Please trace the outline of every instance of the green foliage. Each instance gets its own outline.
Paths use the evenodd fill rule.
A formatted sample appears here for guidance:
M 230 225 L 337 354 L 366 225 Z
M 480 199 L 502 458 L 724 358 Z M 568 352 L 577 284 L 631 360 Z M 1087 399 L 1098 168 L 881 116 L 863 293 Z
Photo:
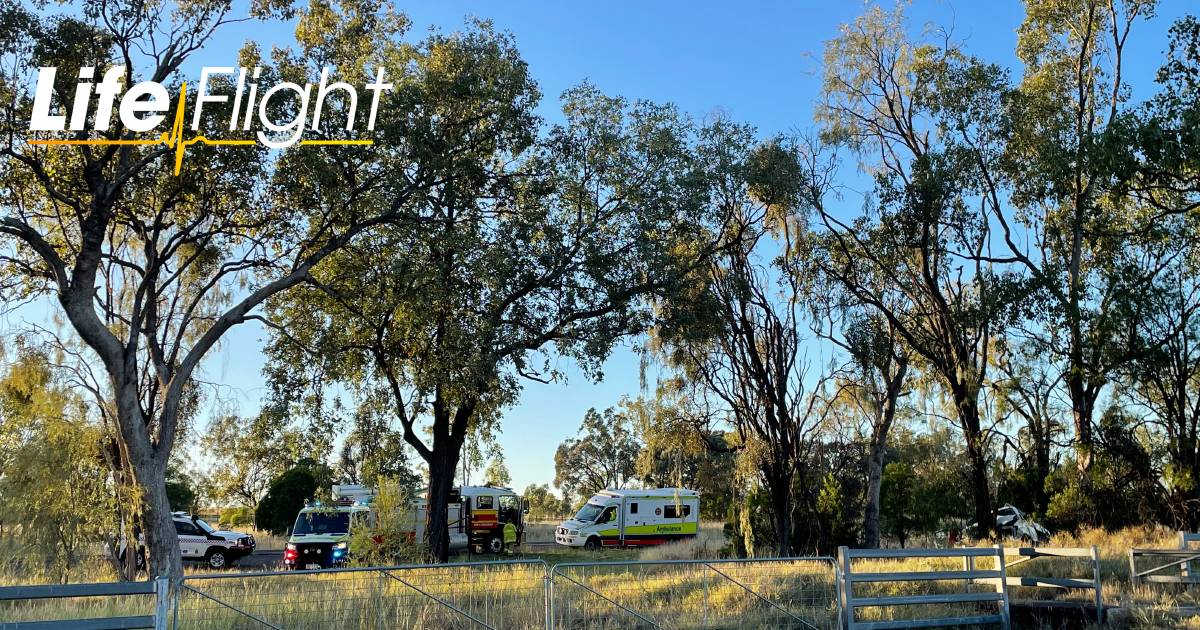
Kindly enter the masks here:
M 255 509 L 245 506 L 238 507 L 228 508 L 221 510 L 219 520 L 219 526 L 224 529 L 245 528 L 255 528 Z
M 484 472 L 484 477 L 485 483 L 489 485 L 507 487 L 512 483 L 511 476 L 505 463 L 503 452 L 497 451 L 491 458 L 488 466 Z
M 962 447 L 950 428 L 939 428 L 917 434 L 903 428 L 896 432 L 889 460 L 884 469 L 881 493 L 881 529 L 901 542 L 906 542 L 914 536 L 930 536 L 961 528 L 972 517 L 969 463 L 965 459 Z
M 357 566 L 388 566 L 418 562 L 423 559 L 425 551 L 420 543 L 414 539 L 417 524 L 418 512 L 415 508 L 414 497 L 403 484 L 387 478 L 379 478 L 377 493 L 372 502 L 370 516 L 352 525 L 350 541 L 350 558 Z
M 186 479 L 175 478 L 166 480 L 166 492 L 172 511 L 182 511 L 190 513 L 194 512 L 197 506 L 196 500 L 197 496 L 196 492 Z
M 522 495 L 529 510 L 529 519 L 551 519 L 562 518 L 569 514 L 572 507 L 567 499 L 556 496 L 551 490 L 548 484 L 531 484 L 525 488 Z
M 844 489 L 842 481 L 832 473 L 826 473 L 822 479 L 815 506 L 815 520 L 821 534 L 816 549 L 823 551 L 831 551 L 842 545 L 854 546 L 858 544 L 861 521 L 861 513 L 858 508 L 860 503 L 852 499 Z
M 325 466 L 309 462 L 302 463 L 288 470 L 272 481 L 266 494 L 255 509 L 255 518 L 258 528 L 266 530 L 278 535 L 286 534 L 293 525 L 296 517 L 307 501 L 316 498 L 323 489 L 329 487 L 330 473 Z
M 201 438 L 201 445 L 212 462 L 207 471 L 204 482 L 212 499 L 220 502 L 255 507 L 264 494 L 271 480 L 287 469 L 298 457 L 290 451 L 291 433 L 280 421 L 279 415 L 268 408 L 252 419 L 233 415 L 214 418 Z
M 28 348 L 18 347 L 15 359 L 0 377 L 0 526 L 0 542 L 13 545 L 14 553 L 3 560 L 15 571 L 56 581 L 64 578 L 79 563 L 96 561 L 91 557 L 93 545 L 116 531 L 116 500 L 102 451 L 108 440 L 104 430 L 90 418 L 86 407 L 67 384 L 56 379 L 47 356 Z
M 1164 490 L 1154 463 L 1155 446 L 1137 418 L 1116 407 L 1111 407 L 1102 415 L 1097 436 L 1102 448 L 1096 451 L 1092 465 L 1084 470 L 1070 459 L 1045 481 L 1052 496 L 1046 517 L 1050 527 L 1074 531 L 1087 527 L 1100 527 L 1112 531 L 1132 525 L 1166 521 L 1168 516 Z
M 703 498 L 700 505 L 702 519 L 723 520 L 732 506 L 735 482 L 736 436 L 729 432 L 708 430 L 703 419 L 695 415 L 682 400 L 675 400 L 667 392 L 661 392 L 653 399 L 624 400 L 621 404 L 631 418 L 638 441 L 643 444 L 636 461 L 635 474 L 644 487 L 681 487 L 698 491 Z
M 560 445 L 555 454 L 555 485 L 568 497 L 585 500 L 597 492 L 607 488 L 621 488 L 634 477 L 636 460 L 641 447 L 636 440 L 629 416 L 623 411 L 610 407 L 601 412 L 592 408 L 587 411 L 579 429 L 579 438 L 569 438 Z

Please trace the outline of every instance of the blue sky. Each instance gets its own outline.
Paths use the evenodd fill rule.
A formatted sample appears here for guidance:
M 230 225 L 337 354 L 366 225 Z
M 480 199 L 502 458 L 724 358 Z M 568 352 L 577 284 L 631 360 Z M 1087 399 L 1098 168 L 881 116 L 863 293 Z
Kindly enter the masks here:
M 608 93 L 674 103 L 698 118 L 717 111 L 756 126 L 764 134 L 810 128 L 818 88 L 822 43 L 838 34 L 838 27 L 866 9 L 862 2 L 811 1 L 717 2 L 564 2 L 440 0 L 398 4 L 412 18 L 414 39 L 430 27 L 454 31 L 469 16 L 491 19 L 497 28 L 511 32 L 545 96 L 540 113 L 549 120 L 557 120 L 557 95 L 586 78 Z M 516 486 L 553 481 L 553 451 L 562 440 L 573 435 L 587 408 L 614 406 L 623 395 L 636 396 L 640 391 L 639 360 L 629 349 L 621 349 L 608 361 L 603 382 L 594 385 L 564 362 L 567 384 L 527 384 L 518 405 L 506 411 L 500 441 Z M 1017 0 L 970 1 L 914 0 L 908 14 L 915 30 L 930 22 L 950 29 L 971 53 L 1020 71 L 1013 52 L 1023 9 Z M 205 365 L 206 379 L 227 385 L 226 396 L 247 414 L 256 411 L 262 391 L 261 352 L 264 333 L 248 324 L 233 331 Z M 1145 96 L 1166 47 L 1168 27 L 1174 18 L 1197 6 L 1186 0 L 1165 0 L 1154 21 L 1139 23 L 1128 52 L 1125 71 L 1138 99 Z M 231 27 L 195 59 L 199 65 L 236 65 L 233 52 L 245 39 L 255 39 L 266 49 L 273 44 L 287 45 L 292 36 L 287 26 L 254 24 Z M 815 347 L 810 357 L 817 365 L 828 358 L 828 348 Z
M 563 2 L 442 0 L 399 5 L 413 20 L 413 37 L 432 27 L 453 31 L 469 16 L 491 19 L 497 28 L 511 32 L 545 96 L 540 113 L 551 121 L 557 118 L 557 95 L 586 78 L 607 93 L 674 103 L 697 117 L 721 110 L 736 120 L 752 123 L 764 134 L 811 127 L 813 102 L 818 98 L 822 43 L 837 35 L 839 26 L 852 20 L 868 6 L 859 2 L 768 1 L 764 2 Z M 566 363 L 567 384 L 527 384 L 518 405 L 506 412 L 500 439 L 516 487 L 553 481 L 553 451 L 562 440 L 573 435 L 587 408 L 614 406 L 623 395 L 637 396 L 641 386 L 639 359 L 628 348 L 617 351 L 606 366 L 604 381 L 593 384 Z M 914 0 L 908 14 L 915 30 L 929 23 L 950 28 L 972 53 L 1019 70 L 1013 51 L 1024 8 L 1017 0 L 987 2 Z M 1147 89 L 1163 53 L 1171 17 L 1184 13 L 1185 1 L 1165 2 L 1157 19 L 1139 24 L 1127 61 L 1131 81 Z M 226 382 L 249 383 L 262 380 L 256 373 L 260 332 L 245 329 L 225 345 L 218 361 Z M 814 364 L 828 358 L 829 348 L 814 347 Z M 246 405 L 256 405 L 257 392 L 246 388 Z M 275 42 L 286 42 L 288 33 L 280 31 Z

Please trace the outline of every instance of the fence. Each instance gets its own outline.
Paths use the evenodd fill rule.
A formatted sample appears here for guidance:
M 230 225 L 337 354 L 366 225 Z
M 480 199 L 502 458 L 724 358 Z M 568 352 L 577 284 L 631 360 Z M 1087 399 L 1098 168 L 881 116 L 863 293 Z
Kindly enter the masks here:
M 1088 548 L 1006 548 L 1002 550 L 1006 573 L 1005 582 L 1008 587 L 1029 588 L 1046 588 L 1066 590 L 1092 590 L 1092 602 L 1098 624 L 1104 621 L 1104 608 L 1102 594 L 1100 552 L 1096 546 Z M 1059 559 L 1088 560 L 1087 577 L 1008 575 L 1008 570 L 1040 558 L 1055 558 Z M 987 579 L 982 582 L 994 584 L 998 583 L 998 579 Z M 1017 558 L 1010 562 L 1009 558 Z
M 0 621 L 0 630 L 115 630 L 148 629 L 165 630 L 169 603 L 169 581 L 164 577 L 152 581 L 111 583 L 0 587 L 0 612 L 6 621 Z M 42 614 L 35 602 L 80 598 L 103 598 L 155 595 L 153 615 L 123 615 L 73 619 L 64 619 L 17 621 L 20 617 L 30 618 Z
M 569 563 L 555 565 L 550 572 L 549 629 L 588 628 L 801 628 L 809 630 L 831 630 L 837 626 L 837 608 L 833 559 L 828 557 L 772 559 L 694 560 Z
M 1200 559 L 1200 551 L 1187 549 L 1148 549 L 1132 548 L 1129 552 L 1130 576 L 1133 584 L 1157 583 L 1180 584 L 1200 584 L 1200 575 L 1189 573 L 1186 567 L 1192 562 Z M 1138 559 L 1149 559 L 1155 562 L 1149 569 L 1138 569 Z
M 840 547 L 838 556 L 839 590 L 843 627 L 847 630 L 879 630 L 957 625 L 997 625 L 1006 630 L 1010 628 L 1009 605 L 1003 548 L 905 549 L 852 549 Z M 911 594 L 895 595 L 888 586 L 897 583 L 911 583 Z M 933 616 L 911 617 L 913 607 L 933 609 Z M 980 569 L 976 566 L 978 558 L 990 558 L 994 569 Z M 985 592 L 972 587 L 986 580 L 996 580 L 995 585 Z M 859 620 L 859 609 L 868 614 L 862 616 L 881 618 L 888 614 L 889 620 Z M 962 569 L 958 570 L 948 563 L 954 559 L 961 560 Z M 995 611 L 980 614 L 979 606 L 995 607 Z
M 436 628 L 528 629 L 545 627 L 547 564 L 540 560 L 529 560 L 304 571 L 189 576 L 182 581 L 176 596 L 174 627 L 179 630 L 306 630 L 311 629 L 366 630 Z
M 0 588 L 0 630 L 168 628 L 179 630 L 303 630 L 332 627 L 341 630 L 371 630 L 444 627 L 496 629 L 719 628 L 784 628 L 809 630 L 914 628 L 935 625 L 1010 625 L 1009 588 L 1093 589 L 1098 615 L 1103 614 L 1097 549 L 993 548 L 853 550 L 842 547 L 836 562 L 828 557 L 721 560 L 682 560 L 566 563 L 549 567 L 542 559 L 305 571 L 195 575 L 184 578 L 169 596 L 166 579 L 153 582 Z M 110 606 L 111 618 L 35 622 L 37 609 L 27 600 L 156 595 L 154 615 L 135 615 L 129 606 Z M 1179 568 L 1200 557 L 1200 550 L 1130 550 L 1133 582 L 1200 583 L 1200 575 L 1181 575 Z M 1087 578 L 1055 566 L 1049 577 L 1010 576 L 1006 570 L 1042 558 L 1090 560 Z M 1161 565 L 1137 571 L 1137 559 L 1157 558 Z

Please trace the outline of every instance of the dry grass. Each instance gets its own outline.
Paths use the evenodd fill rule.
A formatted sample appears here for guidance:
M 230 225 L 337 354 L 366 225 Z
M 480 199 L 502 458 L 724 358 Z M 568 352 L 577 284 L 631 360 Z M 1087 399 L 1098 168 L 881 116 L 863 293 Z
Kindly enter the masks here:
M 504 627 L 535 627 L 543 608 L 541 564 L 449 570 L 443 567 L 405 569 L 405 583 L 377 572 L 232 578 L 194 581 L 192 586 L 289 628 L 337 627 L 347 629 L 375 627 L 363 619 L 385 619 L 389 628 L 453 626 L 450 609 L 418 594 L 417 587 Z M 521 550 L 511 559 L 543 559 L 549 564 L 568 562 L 646 560 L 651 564 L 574 569 L 567 575 L 584 586 L 651 616 L 672 616 L 690 627 L 770 627 L 787 623 L 782 613 L 747 593 L 744 585 L 787 608 L 801 610 L 820 627 L 832 621 L 832 572 L 828 569 L 789 563 L 714 564 L 725 576 L 693 565 L 657 564 L 653 562 L 717 558 L 724 543 L 720 523 L 704 523 L 696 539 L 644 550 L 607 550 L 592 552 L 556 547 Z M 1177 533 L 1161 527 L 1055 536 L 1049 547 L 1099 547 L 1105 605 L 1120 608 L 1103 627 L 1116 629 L 1189 628 L 1200 630 L 1200 616 L 1180 615 L 1179 607 L 1200 607 L 1200 590 L 1172 585 L 1130 585 L 1128 548 L 1176 548 Z M 150 596 L 0 603 L 0 619 L 18 621 L 148 614 L 153 604 Z M 556 580 L 556 605 L 561 620 L 582 628 L 622 628 L 638 621 L 572 581 Z M 181 628 L 230 628 L 262 626 L 250 619 L 186 591 L 180 602 Z M 1009 569 L 1008 574 L 1047 577 L 1090 577 L 1090 566 L 1076 559 L 1040 558 Z M 961 568 L 961 559 L 929 558 L 923 559 L 859 561 L 855 570 L 906 571 Z M 959 582 L 883 583 L 874 594 L 940 593 L 990 589 L 988 585 L 969 585 Z M 925 617 L 938 614 L 968 612 L 947 606 L 865 610 L 859 619 Z M 98 559 L 77 564 L 67 578 L 72 582 L 109 582 L 116 577 L 108 563 Z M 1012 588 L 1012 598 L 1091 601 L 1091 592 L 1051 589 Z M 31 571 L 0 564 L 0 585 L 46 582 Z M 529 541 L 538 543 L 555 525 L 538 523 L 531 527 Z M 205 571 L 189 566 L 188 575 L 200 577 Z
M 727 543 L 723 530 L 723 523 L 711 521 L 700 523 L 699 532 L 696 537 L 681 541 L 648 548 L 641 551 L 638 559 L 645 560 L 681 560 L 714 559 L 720 558 L 723 550 Z

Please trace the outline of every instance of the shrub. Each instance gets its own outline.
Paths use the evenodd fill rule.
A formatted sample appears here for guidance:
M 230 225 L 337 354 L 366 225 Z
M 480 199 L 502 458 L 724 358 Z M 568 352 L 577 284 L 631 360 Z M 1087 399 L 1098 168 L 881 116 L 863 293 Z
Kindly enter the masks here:
M 272 482 L 266 495 L 256 508 L 255 519 L 258 527 L 277 535 L 285 534 L 293 523 L 297 515 L 304 506 L 306 501 L 316 496 L 318 485 L 316 476 L 308 466 L 298 466 L 287 471 Z

